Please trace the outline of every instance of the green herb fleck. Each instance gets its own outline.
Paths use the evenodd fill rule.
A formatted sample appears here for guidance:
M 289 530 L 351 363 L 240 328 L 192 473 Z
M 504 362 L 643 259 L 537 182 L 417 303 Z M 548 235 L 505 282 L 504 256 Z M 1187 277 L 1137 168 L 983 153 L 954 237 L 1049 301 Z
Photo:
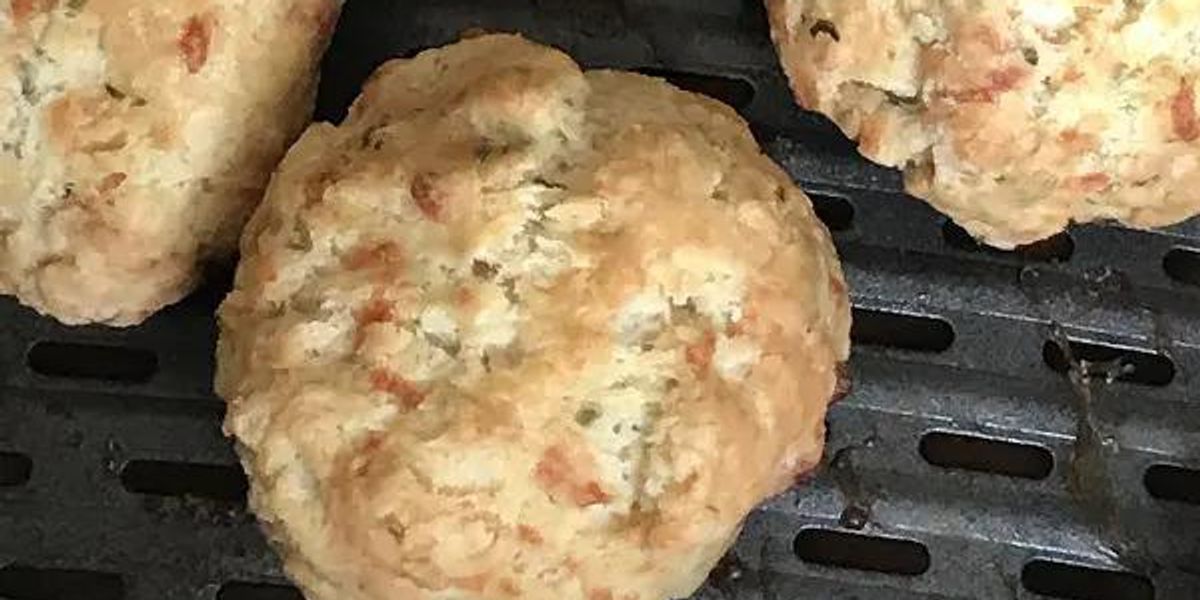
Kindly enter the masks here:
M 1040 57 L 1036 48 L 1032 47 L 1027 47 L 1022 49 L 1023 58 L 1030 66 L 1037 66 L 1040 61 Z
M 596 407 L 589 405 L 582 407 L 575 413 L 575 422 L 584 428 L 589 426 L 600 417 L 600 412 Z
M 24 99 L 32 104 L 38 101 L 38 92 L 35 81 L 33 65 L 27 61 L 20 61 L 18 68 L 19 71 L 18 76 L 21 88 L 21 94 Z

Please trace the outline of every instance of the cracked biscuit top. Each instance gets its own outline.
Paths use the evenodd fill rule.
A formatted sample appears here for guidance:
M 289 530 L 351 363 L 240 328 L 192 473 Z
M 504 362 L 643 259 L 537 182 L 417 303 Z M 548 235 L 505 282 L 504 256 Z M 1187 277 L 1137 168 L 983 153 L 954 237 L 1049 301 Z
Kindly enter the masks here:
M 484 36 L 386 64 L 371 78 L 343 125 L 314 124 L 291 150 L 244 235 L 235 289 L 222 306 L 217 389 L 229 403 L 226 429 L 237 438 L 252 484 L 252 504 L 284 557 L 287 570 L 313 600 L 455 599 L 658 600 L 689 595 L 731 542 L 748 510 L 818 463 L 824 439 L 823 418 L 848 349 L 849 311 L 845 285 L 830 239 L 802 192 L 759 149 L 742 120 L 728 107 L 645 76 L 609 71 L 583 71 L 564 54 L 513 36 Z
M 200 262 L 232 252 L 243 222 L 260 196 L 272 169 L 309 118 L 317 62 L 337 16 L 340 0 L 0 0 L 0 291 L 66 323 L 133 324 L 192 289 Z
M 1200 122 L 1195 93 L 1200 72 L 1200 2 L 1189 0 L 768 0 L 773 35 L 800 104 L 832 117 L 873 161 L 905 168 L 908 187 L 982 240 L 1003 248 L 1047 238 L 1073 222 L 1117 220 L 1139 228 L 1173 224 L 1200 212 Z

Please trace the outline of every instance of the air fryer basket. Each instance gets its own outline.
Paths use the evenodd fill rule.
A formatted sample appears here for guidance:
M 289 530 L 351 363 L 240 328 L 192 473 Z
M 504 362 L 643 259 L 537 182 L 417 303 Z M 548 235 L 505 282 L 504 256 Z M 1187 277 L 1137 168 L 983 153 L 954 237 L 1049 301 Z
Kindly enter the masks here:
M 866 163 L 826 120 L 795 109 L 770 44 L 763 10 L 758 0 L 350 0 L 324 66 L 319 118 L 338 120 L 366 77 L 381 61 L 452 41 L 471 30 L 517 31 L 565 50 L 586 66 L 643 70 L 730 102 L 749 120 L 764 146 L 809 192 L 837 242 L 853 292 L 855 311 L 854 391 L 830 412 L 826 462 L 813 479 L 764 505 L 749 518 L 740 540 L 696 598 L 754 600 L 819 599 L 1063 598 L 1124 600 L 1200 598 L 1200 382 L 1200 221 L 1156 232 L 1085 226 L 1015 253 L 983 249 L 937 213 L 901 193 L 898 174 Z M 220 430 L 221 404 L 211 391 L 215 307 L 228 286 L 228 273 L 218 273 L 206 288 L 135 329 L 64 328 L 4 299 L 0 308 L 0 596 L 23 600 L 280 600 L 297 598 L 244 506 L 245 481 Z

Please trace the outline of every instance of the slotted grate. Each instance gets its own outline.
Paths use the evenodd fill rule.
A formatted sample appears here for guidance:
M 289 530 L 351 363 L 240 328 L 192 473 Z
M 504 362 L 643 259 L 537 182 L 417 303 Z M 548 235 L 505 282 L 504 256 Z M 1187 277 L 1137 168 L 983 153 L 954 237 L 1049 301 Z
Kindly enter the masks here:
M 319 117 L 337 120 L 372 69 L 385 59 L 452 41 L 470 29 L 517 31 L 567 50 L 585 65 L 638 69 L 729 101 L 751 122 L 765 149 L 808 189 L 838 243 L 856 303 L 854 391 L 832 409 L 825 466 L 812 481 L 767 503 L 747 521 L 743 536 L 697 597 L 709 600 L 1031 598 L 1166 600 L 1200 598 L 1200 383 L 1200 229 L 1197 221 L 1156 233 L 1087 226 L 1011 253 L 982 248 L 934 211 L 902 195 L 898 174 L 865 163 L 824 119 L 795 110 L 768 39 L 763 11 L 757 0 L 349 1 L 324 70 Z M 221 279 L 135 329 L 64 328 L 6 301 L 0 303 L 0 595 L 20 600 L 297 600 L 240 499 L 246 486 L 219 425 L 223 407 L 211 392 L 214 309 L 229 282 Z

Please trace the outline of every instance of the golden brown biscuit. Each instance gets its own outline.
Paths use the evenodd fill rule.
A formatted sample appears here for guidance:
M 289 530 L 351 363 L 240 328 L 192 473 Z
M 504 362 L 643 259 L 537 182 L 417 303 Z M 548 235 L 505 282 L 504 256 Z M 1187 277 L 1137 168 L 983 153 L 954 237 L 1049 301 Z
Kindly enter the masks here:
M 252 484 L 252 505 L 277 543 L 289 573 L 313 600 L 449 599 L 655 600 L 690 594 L 731 542 L 748 510 L 818 463 L 824 438 L 823 418 L 848 348 L 849 313 L 845 287 L 831 241 L 802 193 L 758 148 L 743 121 L 728 107 L 647 77 L 611 71 L 582 72 L 565 54 L 510 36 L 484 36 L 384 65 L 371 79 L 342 126 L 314 125 L 291 150 L 245 234 L 235 289 L 221 308 L 218 390 L 230 402 L 226 429 L 237 438 Z
M 1197 117 L 1196 86 L 1200 71 L 1200 3 L 1193 0 L 1124 1 L 1118 0 L 1004 0 L 985 2 L 961 0 L 767 0 L 775 42 L 800 104 L 828 115 L 876 162 L 904 168 L 909 188 L 986 242 L 1005 248 L 1048 237 L 1073 222 L 1115 219 L 1138 228 L 1176 223 L 1200 212 L 1200 121 Z
M 200 262 L 232 252 L 243 222 L 260 197 L 272 169 L 310 117 L 317 61 L 337 16 L 340 0 L 0 0 L 0 293 L 16 295 L 22 302 L 67 323 L 102 322 L 117 325 L 133 324 L 192 289 Z

